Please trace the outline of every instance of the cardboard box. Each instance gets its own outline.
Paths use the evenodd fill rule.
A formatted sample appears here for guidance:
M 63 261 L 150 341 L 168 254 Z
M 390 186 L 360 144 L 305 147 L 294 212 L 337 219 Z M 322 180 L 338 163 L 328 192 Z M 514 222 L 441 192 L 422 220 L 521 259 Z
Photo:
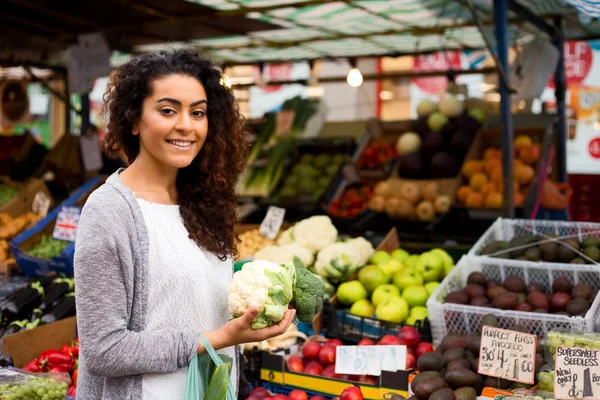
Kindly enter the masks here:
M 26 363 L 37 357 L 42 351 L 51 349 L 59 350 L 63 345 L 70 345 L 72 341 L 76 339 L 76 317 L 71 317 L 49 324 L 40 326 L 31 330 L 25 332 L 21 332 L 7 336 L 2 339 L 2 353 L 11 355 L 15 366 L 19 368 L 23 367 Z
M 40 192 L 44 193 L 51 200 L 50 207 L 51 209 L 54 205 L 54 201 L 45 183 L 38 179 L 32 179 L 24 183 L 16 182 L 10 180 L 6 178 L 0 178 L 0 183 L 4 184 L 8 184 L 16 188 L 19 192 L 16 197 L 3 206 L 0 206 L 0 213 L 7 213 L 15 218 L 28 212 L 33 211 L 32 207 L 34 199 L 37 193 Z
M 375 385 L 337 379 L 328 378 L 290 371 L 284 356 L 265 351 L 261 351 L 261 368 L 260 376 L 261 380 L 274 384 L 316 392 L 331 396 L 339 396 L 344 389 L 353 385 L 359 387 L 364 396 L 365 400 L 383 399 L 390 394 L 398 394 L 408 399 L 408 378 L 412 371 L 403 371 L 399 370 L 395 372 L 383 371 L 379 377 Z

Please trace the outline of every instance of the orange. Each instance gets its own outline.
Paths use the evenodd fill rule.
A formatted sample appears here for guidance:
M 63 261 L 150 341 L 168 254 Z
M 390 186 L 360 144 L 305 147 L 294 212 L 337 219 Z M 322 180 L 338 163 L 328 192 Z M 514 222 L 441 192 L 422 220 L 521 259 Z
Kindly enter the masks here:
M 486 160 L 483 168 L 485 172 L 489 175 L 496 169 L 500 168 L 501 170 L 502 166 L 502 163 L 500 159 L 492 158 L 487 160 Z
M 499 187 L 502 182 L 503 178 L 502 172 L 502 168 L 501 167 L 497 168 L 496 168 L 490 172 L 490 181 L 494 182 L 495 183 L 496 183 Z
M 485 174 L 481 173 L 476 173 L 476 174 L 472 176 L 470 180 L 470 184 L 471 188 L 475 191 L 480 191 L 484 184 L 488 182 L 487 176 Z
M 526 164 L 533 165 L 539 160 L 541 155 L 541 151 L 539 146 L 535 144 L 524 146 L 519 149 L 519 158 L 522 162 Z
M 497 148 L 489 148 L 484 151 L 484 160 L 493 159 L 497 159 L 501 160 L 502 154 L 501 150 Z
M 458 188 L 456 196 L 458 201 L 461 203 L 465 203 L 467 199 L 468 195 L 472 193 L 472 188 L 471 190 L 470 186 L 465 185 Z
M 525 198 L 523 194 L 519 192 L 515 192 L 514 195 L 514 205 L 515 207 L 519 207 L 523 205 Z
M 484 203 L 485 207 L 490 208 L 501 208 L 503 205 L 503 197 L 501 193 L 497 192 L 493 192 L 488 194 L 485 198 L 485 202 Z
M 532 140 L 530 136 L 524 135 L 519 135 L 514 139 L 513 144 L 513 148 L 518 151 L 522 148 L 522 147 L 527 146 L 532 144 Z
M 522 185 L 527 185 L 533 180 L 535 173 L 534 169 L 530 166 L 526 165 L 520 165 L 516 167 L 514 173 L 515 181 Z
M 496 192 L 497 190 L 496 184 L 492 182 L 488 182 L 484 184 L 481 189 L 481 193 L 485 196 L 493 192 Z
M 475 174 L 482 171 L 483 167 L 482 162 L 478 160 L 469 160 L 464 163 L 464 164 L 461 170 L 462 174 L 469 179 Z
M 475 192 L 472 192 L 467 198 L 466 202 L 466 206 L 470 208 L 480 208 L 482 207 L 484 202 L 484 198 L 483 194 Z

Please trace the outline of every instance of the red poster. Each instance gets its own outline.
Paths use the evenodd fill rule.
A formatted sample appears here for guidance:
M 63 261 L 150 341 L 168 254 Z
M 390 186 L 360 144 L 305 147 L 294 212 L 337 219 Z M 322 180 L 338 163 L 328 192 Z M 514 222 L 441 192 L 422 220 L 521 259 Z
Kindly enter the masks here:
M 588 150 L 590 154 L 593 158 L 600 159 L 600 137 L 595 138 L 589 142 L 588 146 Z
M 417 72 L 442 71 L 461 68 L 461 54 L 457 51 L 448 51 L 446 52 L 439 52 L 425 55 L 421 55 L 414 57 L 414 71 Z M 413 78 L 412 82 L 425 92 L 432 94 L 437 94 L 441 92 L 445 92 L 448 86 L 448 81 L 445 75 L 433 77 Z
M 564 43 L 565 71 L 567 86 L 578 85 L 582 83 L 589 73 L 592 65 L 592 50 L 586 41 L 569 41 Z M 549 83 L 549 87 L 555 88 L 554 78 L 552 78 Z
M 291 79 L 292 65 L 290 64 L 266 64 L 265 69 L 266 81 L 286 81 Z M 279 85 L 271 85 L 260 88 L 262 91 L 266 93 L 278 91 L 283 86 Z M 260 74 L 260 72 L 257 73 Z

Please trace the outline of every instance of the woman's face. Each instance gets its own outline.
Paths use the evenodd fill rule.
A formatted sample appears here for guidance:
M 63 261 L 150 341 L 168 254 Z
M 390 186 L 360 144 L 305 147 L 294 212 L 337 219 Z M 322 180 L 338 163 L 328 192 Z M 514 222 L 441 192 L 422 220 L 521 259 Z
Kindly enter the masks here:
M 203 86 L 197 79 L 185 75 L 173 74 L 155 80 L 152 84 L 152 93 L 143 101 L 142 112 L 139 122 L 134 125 L 132 133 L 140 137 L 140 153 L 138 157 L 151 159 L 166 167 L 183 168 L 189 166 L 200 151 L 205 141 L 208 132 L 207 103 L 207 96 Z

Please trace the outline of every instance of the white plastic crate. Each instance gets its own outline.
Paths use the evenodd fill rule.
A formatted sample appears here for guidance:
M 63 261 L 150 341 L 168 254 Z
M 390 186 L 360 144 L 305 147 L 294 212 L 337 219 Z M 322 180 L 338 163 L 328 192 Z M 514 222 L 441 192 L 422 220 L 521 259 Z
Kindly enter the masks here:
M 509 241 L 515 237 L 526 237 L 534 235 L 539 236 L 542 241 L 537 243 L 548 241 L 558 241 L 561 239 L 574 238 L 580 241 L 586 236 L 592 235 L 600 237 L 600 223 L 536 220 L 498 218 L 487 230 L 469 251 L 468 255 L 472 256 L 489 257 L 480 253 L 485 246 L 496 241 Z M 538 262 L 520 260 L 502 259 L 506 265 L 522 265 L 522 263 L 527 263 L 538 264 Z M 570 264 L 556 262 L 548 263 L 548 264 L 565 266 Z M 593 265 L 593 261 L 582 255 L 581 256 Z M 535 245 L 535 243 L 522 247 L 524 248 Z M 557 236 L 552 238 L 550 235 Z M 597 267 L 600 264 L 595 263 Z
M 576 332 L 592 332 L 600 326 L 600 295 L 597 295 L 585 317 L 571 317 L 560 315 L 517 311 L 448 303 L 444 303 L 447 293 L 464 289 L 469 273 L 476 271 L 482 272 L 488 280 L 494 279 L 502 283 L 507 276 L 515 275 L 522 278 L 526 284 L 537 282 L 543 285 L 550 294 L 553 281 L 558 277 L 567 277 L 572 284 L 585 283 L 589 284 L 596 290 L 600 289 L 600 269 L 594 265 L 538 263 L 522 262 L 518 265 L 505 265 L 505 259 L 467 256 L 463 257 L 428 300 L 427 305 L 434 344 L 438 343 L 450 332 L 468 334 L 477 331 L 485 314 L 493 314 L 498 318 L 501 328 L 508 328 L 517 323 L 525 325 L 531 333 L 545 337 L 549 331 L 556 329 L 567 329 Z

